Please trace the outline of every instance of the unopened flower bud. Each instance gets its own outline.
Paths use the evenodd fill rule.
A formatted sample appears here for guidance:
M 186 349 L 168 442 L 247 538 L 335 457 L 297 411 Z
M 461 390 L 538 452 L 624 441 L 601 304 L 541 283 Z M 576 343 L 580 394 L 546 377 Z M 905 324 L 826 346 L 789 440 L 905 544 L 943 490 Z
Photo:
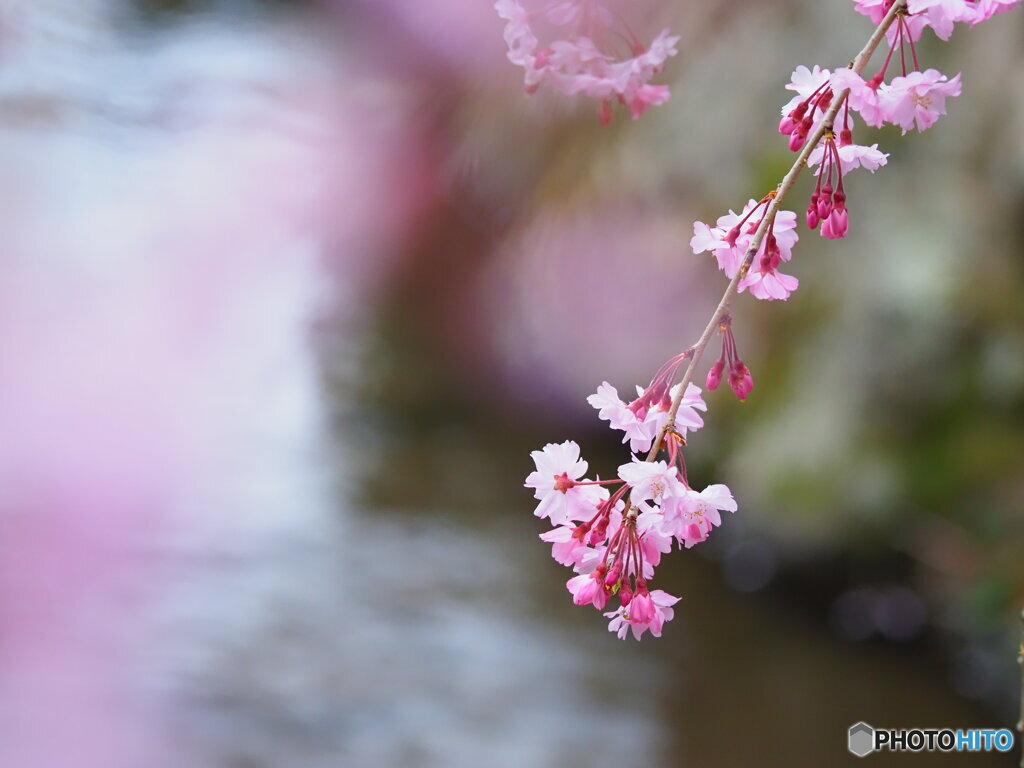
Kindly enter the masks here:
M 720 357 L 714 364 L 707 374 L 706 386 L 709 390 L 713 390 L 717 389 L 721 382 L 723 371 L 724 373 L 725 362 L 724 357 Z
M 819 219 L 823 220 L 829 216 L 832 210 L 832 187 L 826 183 L 822 188 L 817 204 L 817 211 Z
M 630 603 L 633 597 L 633 593 L 630 587 L 628 580 L 622 582 L 618 595 L 620 603 L 623 607 L 627 607 Z
M 753 381 L 752 376 L 747 366 L 741 360 L 736 360 L 730 369 L 729 382 L 730 386 L 740 401 L 744 401 L 753 389 Z
M 844 209 L 842 210 L 836 209 L 823 224 L 821 230 L 821 235 L 829 239 L 840 239 L 846 236 L 848 232 L 848 212 Z
M 604 586 L 610 588 L 614 587 L 616 583 L 618 583 L 622 574 L 622 566 L 621 561 L 615 563 L 608 573 L 604 580 Z

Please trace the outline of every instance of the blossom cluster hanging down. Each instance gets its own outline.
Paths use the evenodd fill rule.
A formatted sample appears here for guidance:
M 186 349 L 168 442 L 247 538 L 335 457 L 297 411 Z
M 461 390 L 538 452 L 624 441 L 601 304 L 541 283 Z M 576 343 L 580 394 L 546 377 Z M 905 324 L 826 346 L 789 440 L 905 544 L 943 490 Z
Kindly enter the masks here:
M 655 568 L 674 545 L 688 549 L 708 539 L 724 511 L 735 512 L 738 506 L 726 485 L 712 484 L 698 492 L 688 478 L 683 453 L 687 435 L 700 429 L 707 406 L 701 389 L 690 382 L 700 359 L 715 333 L 721 338 L 721 354 L 707 373 L 706 389 L 715 390 L 725 381 L 741 401 L 754 391 L 753 374 L 740 357 L 728 306 L 736 293 L 745 291 L 762 300 L 785 300 L 798 286 L 797 278 L 779 271 L 791 259 L 798 240 L 798 214 L 780 207 L 804 165 L 813 169 L 815 181 L 802 222 L 828 239 L 845 238 L 851 225 L 844 179 L 854 169 L 879 170 L 889 159 L 876 145 L 854 141 L 864 127 L 899 126 L 904 132 L 928 130 L 946 113 L 946 100 L 961 94 L 961 74 L 950 78 L 934 69 L 921 69 L 916 43 L 927 28 L 946 41 L 957 24 L 973 25 L 1021 4 L 1021 0 L 854 0 L 856 9 L 877 24 L 875 34 L 850 66 L 834 70 L 798 66 L 786 87 L 795 94 L 783 108 L 779 128 L 798 159 L 777 189 L 717 219 L 714 225 L 695 221 L 690 245 L 695 254 L 710 253 L 731 282 L 698 343 L 669 359 L 629 403 L 609 383 L 603 383 L 588 401 L 629 446 L 631 459 L 619 467 L 615 480 L 585 479 L 589 467 L 575 441 L 548 445 L 532 454 L 537 469 L 525 480 L 539 502 L 535 514 L 554 526 L 540 538 L 551 544 L 554 560 L 576 572 L 566 583 L 575 603 L 604 611 L 614 597 L 618 605 L 604 615 L 610 619 L 609 629 L 620 636 L 660 635 L 679 598 L 648 586 Z M 511 20 L 512 0 L 498 0 L 499 11 L 510 21 L 505 33 L 511 48 L 532 55 L 523 59 L 528 84 L 533 70 L 538 83 L 553 59 L 534 41 L 528 45 L 509 31 L 517 23 L 529 28 L 529 14 Z M 555 24 L 578 25 L 601 13 L 599 0 L 569 0 L 548 3 L 544 13 Z M 889 48 L 880 69 L 866 81 L 861 75 L 883 38 Z M 583 73 L 579 67 L 546 71 Z
M 725 485 L 713 485 L 698 492 L 690 486 L 681 449 L 687 433 L 704 426 L 699 411 L 707 410 L 700 387 L 688 385 L 671 425 L 667 425 L 673 399 L 681 387 L 671 380 L 688 355 L 680 355 L 668 362 L 646 389 L 637 387 L 638 396 L 627 404 L 607 381 L 588 400 L 613 430 L 621 431 L 633 454 L 647 453 L 661 430 L 667 433 L 667 461 L 649 462 L 637 455 L 618 468 L 617 480 L 584 479 L 589 464 L 580 458 L 579 446 L 573 441 L 548 445 L 532 454 L 537 468 L 525 481 L 539 501 L 535 513 L 555 526 L 540 538 L 552 544 L 552 558 L 578 573 L 566 583 L 575 603 L 604 610 L 614 594 L 619 606 L 604 615 L 611 619 L 609 628 L 623 638 L 629 630 L 638 639 L 647 631 L 658 637 L 678 598 L 662 591 L 647 588 L 662 555 L 672 550 L 673 541 L 686 549 L 706 540 L 714 527 L 721 524 L 720 512 L 737 510 L 731 491 Z
M 650 84 L 651 79 L 663 69 L 667 59 L 675 55 L 679 38 L 664 28 L 649 44 L 643 44 L 618 12 L 605 0 L 542 0 L 532 7 L 519 0 L 497 0 L 495 7 L 500 17 L 506 21 L 505 34 L 509 60 L 524 70 L 524 82 L 527 93 L 534 93 L 543 82 L 566 95 L 582 94 L 600 101 L 598 116 L 603 125 L 611 122 L 615 103 L 626 106 L 635 120 L 650 107 L 663 104 L 669 99 L 669 86 Z

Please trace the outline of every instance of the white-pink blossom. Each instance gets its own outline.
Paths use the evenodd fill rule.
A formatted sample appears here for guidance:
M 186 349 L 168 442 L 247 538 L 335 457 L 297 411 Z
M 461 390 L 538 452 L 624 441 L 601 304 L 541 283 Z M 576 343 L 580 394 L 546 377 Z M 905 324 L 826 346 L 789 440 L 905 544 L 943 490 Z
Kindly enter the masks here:
M 650 620 L 641 621 L 630 613 L 634 611 L 633 605 L 637 598 L 633 598 L 629 605 L 604 615 L 611 619 L 608 630 L 615 633 L 619 639 L 624 639 L 630 631 L 636 640 L 640 640 L 643 634 L 649 630 L 654 637 L 660 637 L 665 623 L 674 617 L 673 606 L 681 599 L 661 590 L 651 590 L 642 603 L 641 618 Z
M 917 71 L 911 72 L 905 76 L 897 77 L 880 92 L 880 98 L 889 121 L 901 127 L 904 134 L 915 128 L 919 131 L 923 131 L 931 127 L 946 111 L 945 102 L 947 98 L 959 96 L 961 92 L 960 73 L 951 79 L 934 69 L 929 69 L 923 72 Z
M 880 167 L 886 165 L 889 155 L 880 151 L 877 144 L 869 146 L 851 144 L 837 147 L 841 172 L 845 176 L 849 170 L 863 168 L 873 173 Z M 807 162 L 808 166 L 813 167 L 821 165 L 825 152 L 825 144 L 819 144 L 808 157 Z M 820 174 L 821 169 L 820 167 L 815 172 L 816 176 Z
M 664 517 L 663 531 L 676 537 L 687 549 L 705 540 L 712 529 L 721 525 L 720 511 L 735 512 L 738 508 L 730 489 L 725 484 L 713 484 L 699 492 L 689 489 L 665 502 L 662 506 Z
M 834 91 L 849 90 L 848 103 L 850 109 L 859 114 L 866 124 L 872 127 L 881 128 L 885 122 L 885 114 L 881 106 L 879 96 L 880 78 L 876 80 L 865 81 L 860 75 L 850 68 L 842 68 L 835 71 L 831 77 L 831 85 Z
M 631 500 L 635 505 L 647 501 L 654 501 L 660 503 L 664 497 L 676 495 L 685 490 L 677 478 L 678 471 L 675 466 L 670 466 L 664 461 L 647 462 L 634 458 L 631 462 L 618 467 L 618 476 L 631 487 Z
M 672 534 L 665 531 L 663 527 L 664 515 L 659 511 L 651 509 L 639 514 L 636 521 L 636 528 L 644 562 L 645 573 L 640 574 L 645 578 L 651 578 L 653 574 L 653 569 L 660 564 L 661 555 L 670 552 L 672 548 Z
M 538 0 L 533 11 L 520 0 L 497 0 L 495 8 L 500 18 L 506 21 L 504 34 L 510 61 L 525 70 L 524 83 L 528 93 L 533 93 L 542 82 L 567 95 L 582 94 L 602 102 L 599 112 L 602 122 L 610 121 L 612 101 L 625 105 L 635 120 L 651 106 L 663 104 L 670 98 L 668 86 L 651 84 L 651 80 L 662 71 L 668 59 L 676 54 L 679 37 L 664 29 L 646 45 L 642 44 L 619 14 L 611 12 L 601 0 Z
M 598 610 L 602 610 L 607 603 L 610 596 L 610 591 L 604 585 L 605 568 L 599 567 L 590 574 L 581 574 L 567 580 L 567 588 L 573 596 L 573 600 L 576 605 L 594 605 Z
M 540 451 L 530 452 L 537 469 L 526 478 L 525 487 L 535 489 L 535 498 L 541 500 L 534 513 L 539 518 L 549 518 L 553 525 L 562 525 L 571 521 L 587 519 L 594 515 L 598 503 L 608 497 L 608 491 L 599 485 L 582 485 L 578 482 L 587 471 L 588 463 L 581 459 L 579 445 L 573 441 L 567 441 L 560 444 L 548 444 Z
M 612 429 L 623 431 L 625 435 L 622 442 L 629 442 L 631 451 L 635 453 L 649 450 L 657 430 L 657 425 L 654 419 L 648 419 L 649 413 L 632 409 L 620 399 L 616 388 L 604 381 L 595 394 L 588 397 L 588 403 L 598 410 L 599 419 L 608 421 Z
M 577 566 L 588 550 L 581 536 L 574 536 L 577 526 L 571 523 L 559 526 L 538 536 L 541 540 L 552 544 L 552 558 L 561 565 L 568 566 Z
M 608 421 L 612 429 L 625 432 L 622 443 L 629 442 L 632 453 L 641 453 L 649 450 L 656 436 L 667 420 L 668 407 L 666 403 L 660 402 L 646 407 L 642 401 L 645 391 L 641 386 L 636 386 L 638 399 L 628 404 L 619 397 L 617 389 L 607 382 L 602 382 L 595 394 L 588 396 L 588 403 L 598 410 L 599 418 Z M 691 383 L 687 388 L 676 415 L 675 430 L 684 436 L 689 430 L 701 429 L 703 421 L 697 410 L 707 411 L 707 407 L 702 397 L 702 390 Z M 680 384 L 675 384 L 668 393 L 669 399 L 673 399 L 678 393 Z
M 690 244 L 694 254 L 709 251 L 714 255 L 720 267 L 730 279 L 736 274 L 753 239 L 760 220 L 755 214 L 758 208 L 766 204 L 766 200 L 757 201 L 751 199 L 740 213 L 732 211 L 718 219 L 714 228 L 702 222 L 695 222 Z M 739 291 L 750 290 L 755 297 L 763 300 L 786 299 L 799 285 L 797 278 L 777 272 L 777 265 L 761 265 L 772 246 L 776 261 L 785 262 L 792 259 L 792 250 L 799 238 L 796 228 L 796 213 L 779 210 L 772 225 L 772 237 L 764 237 L 752 263 L 752 268 L 740 283 Z

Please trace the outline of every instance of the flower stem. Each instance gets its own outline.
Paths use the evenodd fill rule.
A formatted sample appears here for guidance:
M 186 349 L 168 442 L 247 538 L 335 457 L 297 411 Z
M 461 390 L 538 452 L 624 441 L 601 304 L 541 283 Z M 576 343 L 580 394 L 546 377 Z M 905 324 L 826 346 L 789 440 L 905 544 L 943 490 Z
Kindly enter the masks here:
M 832 130 L 835 119 L 849 94 L 848 90 L 844 89 L 836 94 L 815 131 L 810 135 L 793 165 L 778 186 L 771 200 L 740 265 L 702 334 L 692 348 L 693 352 L 681 381 L 681 385 L 673 401 L 665 424 L 659 432 L 646 458 L 649 463 L 655 461 L 663 446 L 666 432 L 673 425 L 686 390 L 693 377 L 698 363 L 719 324 L 722 317 L 727 313 L 732 300 L 738 291 L 739 283 L 746 275 L 783 201 L 792 188 L 806 164 L 808 158 L 826 132 Z M 850 68 L 858 74 L 862 73 L 897 16 L 906 11 L 907 0 L 896 0 L 874 31 L 865 46 L 850 64 Z

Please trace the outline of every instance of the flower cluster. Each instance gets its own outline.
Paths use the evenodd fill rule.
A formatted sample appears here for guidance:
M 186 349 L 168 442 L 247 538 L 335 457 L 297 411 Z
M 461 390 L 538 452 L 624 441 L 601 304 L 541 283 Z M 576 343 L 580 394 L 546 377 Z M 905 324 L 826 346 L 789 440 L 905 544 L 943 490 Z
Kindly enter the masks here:
M 681 450 L 687 433 L 704 426 L 699 411 L 707 410 L 700 388 L 691 384 L 681 393 L 681 384 L 672 384 L 673 375 L 688 356 L 685 352 L 667 362 L 646 389 L 638 387 L 638 397 L 628 404 L 620 399 L 615 388 L 606 382 L 588 400 L 613 429 L 624 432 L 633 453 L 647 453 L 660 435 L 664 435 L 668 461 L 647 461 L 637 455 L 618 469 L 616 480 L 584 479 L 588 468 L 575 441 L 549 445 L 531 454 L 537 469 L 527 477 L 525 486 L 533 489 L 539 502 L 535 514 L 556 526 L 539 537 L 552 545 L 552 557 L 560 564 L 572 567 L 577 574 L 566 583 L 576 605 L 592 605 L 602 612 L 614 595 L 619 607 L 604 615 L 610 619 L 609 630 L 623 638 L 630 631 L 637 640 L 647 631 L 660 637 L 664 623 L 673 617 L 673 606 L 679 598 L 647 586 L 663 554 L 671 551 L 673 541 L 686 549 L 706 540 L 713 528 L 721 524 L 720 511 L 736 511 L 736 503 L 726 485 L 712 485 L 699 492 L 690 487 Z
M 889 32 L 890 40 L 901 32 L 910 36 L 913 41 L 919 40 L 925 28 L 931 28 L 939 39 L 946 41 L 950 38 L 956 23 L 964 23 L 971 26 L 1017 6 L 1021 0 L 908 0 L 905 22 L 905 29 L 892 28 Z M 856 10 L 870 18 L 875 24 L 879 24 L 893 4 L 894 0 L 855 0 Z
M 731 280 L 745 263 L 747 251 L 764 219 L 772 193 L 759 201 L 750 200 L 739 215 L 732 210 L 718 219 L 714 228 L 700 221 L 694 223 L 691 247 L 695 254 L 711 251 L 721 269 Z M 738 286 L 741 292 L 747 289 L 757 298 L 764 300 L 785 299 L 799 286 L 797 278 L 778 271 L 779 265 L 792 259 L 792 249 L 798 240 L 796 214 L 789 211 L 780 211 L 769 220 L 767 235 L 761 241 L 756 256 L 757 265 L 742 277 Z
M 497 0 L 495 7 L 499 15 L 506 23 L 504 34 L 510 61 L 525 70 L 524 82 L 527 93 L 534 93 L 544 81 L 566 95 L 582 94 L 600 101 L 598 116 L 603 125 L 612 120 L 614 102 L 627 107 L 635 120 L 651 106 L 664 104 L 669 98 L 669 86 L 651 84 L 652 78 L 662 70 L 668 58 L 675 55 L 678 38 L 663 29 L 649 44 L 644 45 L 621 18 L 602 0 L 548 0 L 532 10 L 518 0 Z
M 851 225 L 844 182 L 847 172 L 862 168 L 874 173 L 889 159 L 877 146 L 854 142 L 857 118 L 873 129 L 892 123 L 904 131 L 929 129 L 946 111 L 946 99 L 961 95 L 960 75 L 949 78 L 934 69 L 921 70 L 916 45 L 926 27 L 947 40 L 957 22 L 972 25 L 1020 4 L 1021 0 L 855 0 L 856 8 L 880 26 L 851 66 L 835 70 L 798 66 L 786 87 L 795 94 L 783 108 L 779 129 L 798 158 L 777 190 L 717 219 L 714 226 L 695 221 L 690 245 L 694 253 L 711 253 L 731 282 L 697 344 L 668 360 L 628 404 L 607 381 L 589 399 L 601 418 L 622 434 L 633 455 L 612 480 L 584 480 L 588 467 L 575 442 L 552 444 L 532 454 L 537 468 L 526 480 L 539 502 L 535 515 L 549 519 L 554 528 L 540 537 L 552 545 L 553 559 L 577 572 L 566 584 L 576 604 L 605 609 L 614 595 L 619 607 L 608 613 L 609 629 L 621 638 L 630 632 L 638 639 L 647 631 L 658 637 L 679 598 L 647 587 L 656 566 L 674 542 L 687 549 L 705 540 L 721 522 L 721 512 L 737 510 L 731 491 L 717 483 L 698 492 L 690 485 L 682 452 L 688 432 L 701 429 L 707 408 L 700 389 L 689 382 L 716 329 L 722 338 L 721 354 L 707 374 L 706 387 L 715 391 L 724 379 L 741 401 L 753 391 L 753 377 L 738 353 L 729 307 L 734 294 L 745 291 L 762 300 L 787 299 L 798 286 L 797 278 L 779 271 L 798 241 L 796 214 L 780 207 L 804 165 L 814 168 L 816 179 L 806 210 L 805 224 L 828 239 L 845 238 Z M 586 90 L 580 83 L 612 64 L 606 59 L 599 64 L 552 65 L 556 50 L 580 50 L 591 44 L 585 36 L 541 50 L 530 32 L 529 17 L 514 0 L 498 0 L 499 12 L 511 21 L 505 32 L 515 61 L 527 68 L 527 85 L 547 77 L 568 93 Z M 545 15 L 555 25 L 577 25 L 602 19 L 599 0 L 570 0 L 548 3 Z M 883 38 L 890 48 L 879 71 L 866 81 L 861 74 Z M 889 69 L 898 58 L 901 73 L 887 80 Z M 614 92 L 633 109 L 628 89 Z M 655 70 L 642 69 L 645 79 Z

